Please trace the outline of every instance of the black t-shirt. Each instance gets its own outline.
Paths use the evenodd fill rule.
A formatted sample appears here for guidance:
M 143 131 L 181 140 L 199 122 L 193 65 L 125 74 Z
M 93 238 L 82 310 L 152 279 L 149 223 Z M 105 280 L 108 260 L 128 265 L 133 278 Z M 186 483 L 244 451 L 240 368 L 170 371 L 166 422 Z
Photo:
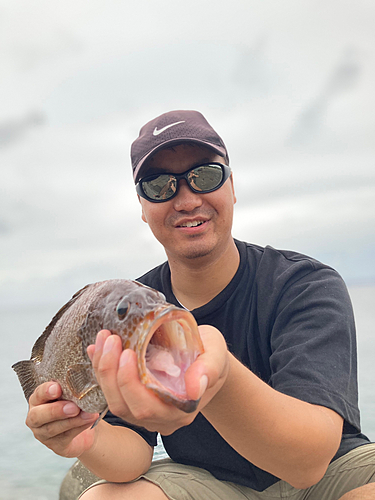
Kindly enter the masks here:
M 331 268 L 309 257 L 294 252 L 277 250 L 268 246 L 264 248 L 235 240 L 240 256 L 240 265 L 231 282 L 210 302 L 192 312 L 198 324 L 209 324 L 219 329 L 225 337 L 229 350 L 246 366 L 261 379 L 280 392 L 307 402 L 331 408 L 344 418 L 343 438 L 335 459 L 356 447 L 369 442 L 365 435 L 360 434 L 360 419 L 358 406 L 356 337 L 352 307 L 346 287 L 338 273 Z M 223 439 L 200 412 L 191 424 L 178 430 L 169 436 L 162 436 L 164 447 L 174 461 L 203 468 L 209 471 L 220 480 L 231 481 L 261 491 L 276 482 L 278 478 L 258 468 L 241 456 Z M 163 292 L 168 302 L 179 305 L 171 289 L 169 264 L 166 262 L 141 277 L 139 281 Z M 114 425 L 124 425 L 132 428 L 144 437 L 149 444 L 156 445 L 156 433 L 130 426 L 117 417 L 110 414 L 105 419 Z

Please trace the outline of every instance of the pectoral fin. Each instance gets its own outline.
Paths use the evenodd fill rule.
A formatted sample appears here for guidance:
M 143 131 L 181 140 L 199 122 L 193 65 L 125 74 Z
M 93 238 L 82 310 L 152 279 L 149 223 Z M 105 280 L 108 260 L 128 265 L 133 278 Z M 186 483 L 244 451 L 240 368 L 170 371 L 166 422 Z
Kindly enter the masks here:
M 81 399 L 91 390 L 98 385 L 93 378 L 92 372 L 92 368 L 91 364 L 87 363 L 80 363 L 70 367 L 67 371 L 66 377 L 66 381 L 72 393 L 76 398 Z

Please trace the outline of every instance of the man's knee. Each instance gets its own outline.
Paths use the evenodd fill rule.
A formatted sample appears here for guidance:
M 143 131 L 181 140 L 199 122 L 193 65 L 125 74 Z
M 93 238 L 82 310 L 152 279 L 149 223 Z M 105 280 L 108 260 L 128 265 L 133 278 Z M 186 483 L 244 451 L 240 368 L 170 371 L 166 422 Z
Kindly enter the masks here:
M 142 499 L 147 500 L 151 498 L 154 500 L 168 500 L 168 497 L 164 493 L 160 487 L 149 481 L 142 479 L 132 483 L 121 484 L 111 483 L 100 484 L 91 488 L 81 496 L 81 500 L 138 500 Z
M 374 500 L 375 498 L 375 483 L 371 483 L 355 489 L 350 491 L 342 496 L 339 500 Z

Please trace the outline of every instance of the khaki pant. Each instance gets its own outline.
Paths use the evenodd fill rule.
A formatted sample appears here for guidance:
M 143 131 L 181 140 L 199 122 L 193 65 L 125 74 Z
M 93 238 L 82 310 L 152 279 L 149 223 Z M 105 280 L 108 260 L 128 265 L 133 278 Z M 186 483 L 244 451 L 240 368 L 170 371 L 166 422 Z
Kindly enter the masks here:
M 358 487 L 375 481 L 375 444 L 368 444 L 357 448 L 330 464 L 325 475 L 316 485 L 304 490 L 296 489 L 283 481 L 278 482 L 262 492 L 258 492 L 247 487 L 229 482 L 217 480 L 206 470 L 175 463 L 169 459 L 160 460 L 153 463 L 147 473 L 141 477 L 159 485 L 170 500 L 273 500 L 280 499 L 303 500 L 337 500 L 347 492 Z M 88 489 L 107 482 L 96 477 L 77 461 L 69 471 L 61 486 L 60 495 L 60 500 L 77 500 Z

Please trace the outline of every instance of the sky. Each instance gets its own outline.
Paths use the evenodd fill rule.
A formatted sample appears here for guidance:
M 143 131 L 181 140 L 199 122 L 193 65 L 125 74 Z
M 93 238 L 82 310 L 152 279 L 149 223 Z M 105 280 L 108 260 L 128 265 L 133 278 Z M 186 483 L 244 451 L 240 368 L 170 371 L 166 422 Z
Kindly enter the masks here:
M 140 217 L 140 209 L 132 180 L 129 149 L 143 123 L 170 109 L 195 109 L 201 111 L 227 144 L 237 197 L 233 237 L 258 244 L 298 251 L 312 256 L 336 268 L 349 284 L 375 283 L 375 92 L 375 5 L 372 0 L 349 2 L 345 0 L 261 0 L 189 0 L 132 1 L 102 0 L 53 2 L 45 0 L 0 0 L 0 308 L 54 302 L 62 304 L 87 283 L 118 277 L 134 279 L 166 259 L 164 252 Z

